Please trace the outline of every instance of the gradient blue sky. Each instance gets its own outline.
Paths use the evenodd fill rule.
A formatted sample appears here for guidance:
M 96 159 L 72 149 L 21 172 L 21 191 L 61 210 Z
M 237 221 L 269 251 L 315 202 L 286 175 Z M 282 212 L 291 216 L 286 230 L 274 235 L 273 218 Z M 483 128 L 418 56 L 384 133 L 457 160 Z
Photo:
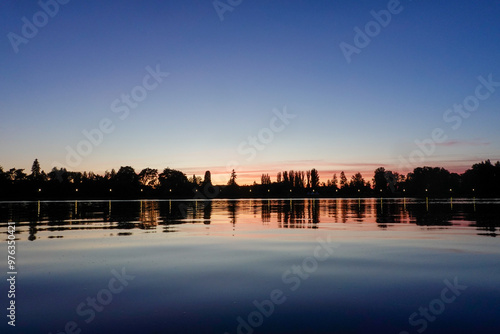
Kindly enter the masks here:
M 274 179 L 276 171 L 318 168 L 322 181 L 343 170 L 348 174 L 361 171 L 368 180 L 377 166 L 400 170 L 400 156 L 408 158 L 417 148 L 415 141 L 430 138 L 434 128 L 442 128 L 448 139 L 416 166 L 441 166 L 459 172 L 484 159 L 500 160 L 500 86 L 456 130 L 442 118 L 445 111 L 474 93 L 480 76 L 500 81 L 500 3 L 496 1 L 400 1 L 401 10 L 348 64 L 339 46 L 342 41 L 354 45 L 354 29 L 374 20 L 369 11 L 386 9 L 389 1 L 243 1 L 220 20 L 211 0 L 159 1 L 72 1 L 59 7 L 59 12 L 15 53 L 7 34 L 11 32 L 20 35 L 24 16 L 30 21 L 41 8 L 35 1 L 7 0 L 0 4 L 1 35 L 0 52 L 0 166 L 30 169 L 36 157 L 47 172 L 55 165 L 66 165 L 67 146 L 74 148 L 85 138 L 81 131 L 98 128 L 100 120 L 109 118 L 115 127 L 73 170 L 102 172 L 130 164 L 138 171 L 146 167 L 162 169 L 168 167 L 199 175 L 209 168 L 222 183 L 228 179 L 227 165 L 232 161 L 238 163 L 237 171 L 243 184 L 259 178 L 261 172 L 269 172 Z M 112 102 L 141 83 L 149 66 L 171 74 L 122 120 L 111 109 Z M 237 147 L 269 125 L 275 109 L 284 110 L 297 116 L 249 162 Z

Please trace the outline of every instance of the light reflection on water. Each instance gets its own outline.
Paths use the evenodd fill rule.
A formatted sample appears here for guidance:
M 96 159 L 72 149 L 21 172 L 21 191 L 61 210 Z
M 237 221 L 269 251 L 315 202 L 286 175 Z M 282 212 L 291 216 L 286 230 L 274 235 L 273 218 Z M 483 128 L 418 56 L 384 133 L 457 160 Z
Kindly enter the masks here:
M 450 200 L 380 199 L 297 199 L 186 201 L 85 201 L 0 203 L 0 231 L 5 234 L 7 221 L 16 222 L 18 269 L 18 328 L 28 333 L 58 333 L 70 321 L 75 321 L 84 333 L 118 332 L 123 333 L 238 333 L 238 317 L 246 318 L 255 309 L 254 302 L 269 299 L 272 290 L 282 290 L 287 301 L 275 307 L 273 315 L 267 317 L 254 333 L 414 333 L 421 327 L 408 323 L 409 316 L 441 295 L 445 280 L 457 279 L 468 288 L 434 320 L 427 323 L 426 333 L 469 332 L 497 332 L 500 327 L 498 304 L 500 300 L 500 246 L 498 237 L 500 200 Z M 136 278 L 89 322 L 75 311 L 78 305 L 105 288 L 112 277 L 111 270 L 123 269 Z M 320 240 L 329 240 L 336 247 L 333 253 L 302 279 L 296 291 L 291 289 L 298 276 L 287 276 L 287 271 L 314 256 Z M 0 247 L 7 249 L 4 238 Z
M 500 204 L 499 200 L 454 199 L 442 200 L 394 199 L 263 199 L 251 200 L 180 201 L 170 200 L 105 201 L 7 202 L 0 203 L 0 222 L 17 221 L 19 239 L 37 240 L 42 234 L 49 238 L 61 237 L 61 232 L 80 230 L 131 230 L 127 232 L 119 232 L 114 235 L 130 235 L 139 230 L 153 230 L 168 232 L 179 231 L 182 224 L 191 223 L 209 225 L 230 223 L 238 230 L 238 224 L 254 224 L 253 228 L 258 229 L 260 225 L 267 225 L 277 228 L 325 228 L 324 223 L 376 223 L 379 228 L 390 228 L 394 224 L 415 224 L 419 226 L 475 226 L 479 235 L 496 237 L 500 226 L 497 214 Z

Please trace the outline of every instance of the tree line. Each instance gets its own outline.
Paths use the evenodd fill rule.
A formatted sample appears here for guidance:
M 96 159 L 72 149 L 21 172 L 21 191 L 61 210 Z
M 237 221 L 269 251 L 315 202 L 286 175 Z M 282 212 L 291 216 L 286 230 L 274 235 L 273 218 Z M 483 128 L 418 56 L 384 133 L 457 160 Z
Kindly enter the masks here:
M 274 182 L 268 173 L 262 174 L 260 184 L 255 182 L 251 185 L 238 186 L 236 173 L 233 169 L 227 184 L 213 186 L 210 171 L 205 172 L 204 178 L 194 175 L 190 177 L 178 170 L 167 168 L 160 172 L 156 169 L 146 168 L 137 173 L 131 166 L 123 166 L 118 171 L 112 170 L 101 175 L 91 172 L 74 172 L 55 167 L 48 173 L 42 170 L 36 158 L 28 175 L 23 169 L 12 168 L 5 171 L 0 165 L 0 199 L 61 198 L 198 198 L 202 199 L 220 197 L 295 197 L 320 196 L 324 197 L 391 196 L 451 197 L 456 196 L 477 197 L 489 197 L 500 196 L 500 162 L 492 163 L 489 159 L 475 164 L 463 174 L 452 173 L 441 167 L 418 167 L 406 175 L 391 171 L 381 167 L 376 169 L 371 180 L 366 180 L 361 173 L 355 173 L 349 180 L 343 171 L 338 175 L 333 173 L 332 178 L 321 182 L 318 170 L 297 171 L 293 170 L 278 172 Z
M 375 170 L 372 179 L 367 181 L 360 172 L 353 174 L 349 180 L 343 171 L 338 175 L 335 173 L 331 179 L 327 179 L 326 182 L 320 182 L 318 170 L 314 169 L 305 172 L 301 171 L 290 171 L 278 172 L 276 176 L 276 182 L 272 182 L 269 174 L 261 174 L 261 186 L 267 187 L 270 192 L 285 194 L 288 188 L 290 193 L 298 192 L 302 194 L 328 196 L 355 196 L 359 195 L 368 196 L 419 196 L 423 197 L 432 196 L 437 197 L 460 196 L 472 197 L 477 196 L 487 197 L 500 196 L 500 161 L 493 164 L 489 159 L 475 164 L 463 174 L 453 173 L 444 168 L 436 167 L 417 167 L 411 172 L 405 175 L 380 167 Z

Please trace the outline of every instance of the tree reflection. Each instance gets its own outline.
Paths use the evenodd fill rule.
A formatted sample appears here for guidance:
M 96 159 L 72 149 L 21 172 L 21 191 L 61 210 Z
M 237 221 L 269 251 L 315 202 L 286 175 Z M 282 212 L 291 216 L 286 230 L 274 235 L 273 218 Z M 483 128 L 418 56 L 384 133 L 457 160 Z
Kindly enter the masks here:
M 417 225 L 422 226 L 450 226 L 452 225 L 451 221 L 453 217 L 453 213 L 447 205 L 437 204 L 430 205 L 426 202 L 425 204 L 422 203 L 410 205 L 407 205 L 407 210 L 410 220 Z
M 165 223 L 169 224 L 176 223 L 181 223 L 186 218 L 187 212 L 187 205 L 183 202 L 169 200 L 167 201 L 163 201 L 159 202 L 160 215 Z
M 235 201 L 230 200 L 229 202 L 228 200 L 227 210 L 228 208 L 228 214 L 230 218 L 230 222 L 234 225 L 236 224 L 237 210 L 237 202 Z
M 212 208 L 212 201 L 204 201 L 203 204 L 203 216 L 204 224 L 210 224 L 211 220 Z
M 97 230 L 127 230 L 131 232 L 135 229 L 155 229 L 162 224 L 166 232 L 176 231 L 173 226 L 187 223 L 202 224 L 209 224 L 218 217 L 228 218 L 234 229 L 238 221 L 267 225 L 271 227 L 292 229 L 299 228 L 321 228 L 320 222 L 329 223 L 375 223 L 379 228 L 387 229 L 396 224 L 412 224 L 420 226 L 438 226 L 449 227 L 453 225 L 471 226 L 476 228 L 479 235 L 496 237 L 500 226 L 498 215 L 500 204 L 499 200 L 487 201 L 453 200 L 453 206 L 450 200 L 429 201 L 412 199 L 355 199 L 330 200 L 316 199 L 281 199 L 209 201 L 146 200 L 136 201 L 20 202 L 0 203 L 0 228 L 6 228 L 7 222 L 16 222 L 16 236 L 33 241 L 39 240 L 41 235 L 51 237 L 61 235 L 60 231 Z
M 157 201 L 141 201 L 140 210 L 140 216 L 139 218 L 141 222 L 141 226 L 140 227 L 144 229 L 148 229 L 156 227 L 158 224 L 160 214 L 159 209 L 159 205 Z
M 317 228 L 317 224 L 320 220 L 320 214 L 318 200 L 315 199 L 311 200 L 284 200 L 278 203 L 277 208 L 277 218 L 278 226 L 282 228 Z
M 270 223 L 271 219 L 271 201 L 269 200 L 262 200 L 261 203 L 261 217 L 262 223 L 266 224 Z
M 376 214 L 376 222 L 380 228 L 387 228 L 391 224 L 396 224 L 401 223 L 407 221 L 405 218 L 405 212 L 404 214 L 405 207 L 404 202 L 401 206 L 401 201 L 385 200 L 380 198 L 374 206 Z

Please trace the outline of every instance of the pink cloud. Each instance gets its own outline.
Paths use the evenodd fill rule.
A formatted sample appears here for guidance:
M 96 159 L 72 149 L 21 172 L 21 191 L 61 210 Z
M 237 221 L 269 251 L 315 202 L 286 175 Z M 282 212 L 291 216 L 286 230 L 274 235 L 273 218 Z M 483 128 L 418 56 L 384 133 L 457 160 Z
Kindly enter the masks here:
M 444 146 L 448 147 L 457 146 L 485 146 L 490 145 L 490 142 L 484 142 L 477 140 L 464 141 L 456 140 L 451 140 L 441 143 L 436 143 L 437 146 Z

